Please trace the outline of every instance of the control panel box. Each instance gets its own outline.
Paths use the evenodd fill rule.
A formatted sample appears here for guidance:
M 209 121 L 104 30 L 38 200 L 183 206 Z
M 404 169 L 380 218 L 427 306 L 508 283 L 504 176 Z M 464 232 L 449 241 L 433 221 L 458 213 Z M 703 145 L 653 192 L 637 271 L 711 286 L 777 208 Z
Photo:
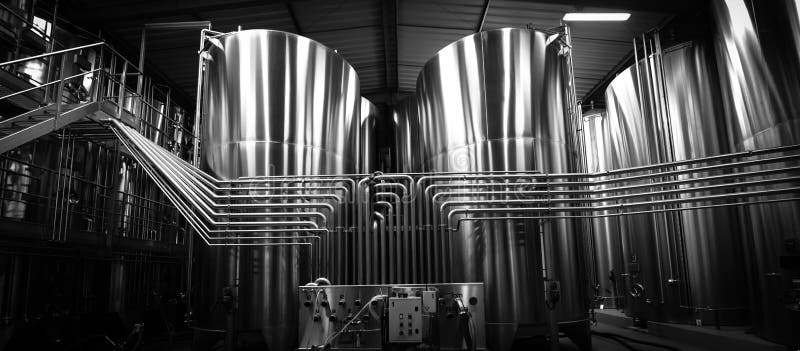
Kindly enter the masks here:
M 327 349 L 333 351 L 382 350 L 390 343 L 389 349 L 414 349 L 463 350 L 468 336 L 476 350 L 486 350 L 486 334 L 484 314 L 484 288 L 482 283 L 452 283 L 444 284 L 361 285 L 299 286 L 297 298 L 298 310 L 298 350 L 316 350 Z M 465 329 L 466 317 L 470 327 Z M 401 330 L 400 312 L 403 315 Z M 391 307 L 390 300 L 396 304 Z
M 422 339 L 422 299 L 419 297 L 394 297 L 389 299 L 388 327 L 389 331 L 389 341 L 392 343 L 420 343 Z
M 423 308 L 423 312 L 428 313 L 437 313 L 437 295 L 436 297 L 437 292 L 432 290 L 427 291 L 422 291 L 421 293 L 423 301 L 422 302 Z

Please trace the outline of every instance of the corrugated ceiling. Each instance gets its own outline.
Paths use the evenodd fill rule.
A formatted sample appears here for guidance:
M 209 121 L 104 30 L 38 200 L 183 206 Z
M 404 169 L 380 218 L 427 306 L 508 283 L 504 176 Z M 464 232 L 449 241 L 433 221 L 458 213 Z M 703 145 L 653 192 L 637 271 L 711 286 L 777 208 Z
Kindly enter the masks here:
M 576 1 L 563 1 L 571 5 L 524 1 L 450 0 L 344 0 L 276 1 L 208 0 L 155 2 L 141 1 L 141 8 L 131 6 L 131 2 L 111 1 L 92 8 L 96 15 L 87 15 L 79 5 L 85 1 L 78 1 L 66 11 L 76 24 L 102 30 L 121 41 L 134 53 L 138 48 L 143 23 L 210 20 L 215 30 L 231 31 L 240 26 L 246 29 L 263 28 L 294 32 L 314 39 L 336 50 L 355 67 L 360 77 L 363 95 L 387 102 L 395 101 L 404 95 L 414 91 L 417 75 L 426 61 L 447 44 L 481 29 L 488 30 L 506 27 L 531 27 L 546 28 L 558 26 L 564 13 L 576 10 Z M 578 96 L 582 97 L 600 82 L 631 50 L 633 37 L 661 23 L 672 15 L 660 8 L 658 12 L 633 11 L 630 21 L 619 23 L 575 23 L 571 25 L 574 42 L 574 66 Z M 195 94 L 199 30 L 194 30 L 148 31 L 147 55 L 149 64 L 164 75 L 190 98 Z M 621 1 L 607 1 L 614 6 L 584 7 L 583 11 L 628 10 L 619 7 Z M 590 1 L 595 5 L 604 1 Z

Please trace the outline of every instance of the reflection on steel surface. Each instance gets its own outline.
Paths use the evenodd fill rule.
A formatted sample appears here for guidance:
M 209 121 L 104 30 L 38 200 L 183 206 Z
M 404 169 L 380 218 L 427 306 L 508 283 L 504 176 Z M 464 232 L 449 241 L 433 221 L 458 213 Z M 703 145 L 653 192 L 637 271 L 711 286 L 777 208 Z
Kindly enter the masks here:
M 424 146 L 423 166 L 427 171 L 446 172 L 516 171 L 569 172 L 573 169 L 568 159 L 568 142 L 566 136 L 567 108 L 576 101 L 569 94 L 570 77 L 562 42 L 554 35 L 538 30 L 502 29 L 483 32 L 460 39 L 441 50 L 424 66 L 418 78 L 416 98 L 419 105 L 421 139 Z M 444 281 L 461 282 L 484 282 L 486 287 L 489 345 L 498 349 L 514 335 L 518 323 L 544 323 L 541 269 L 546 268 L 548 278 L 561 281 L 561 301 L 556 308 L 559 321 L 579 321 L 587 318 L 582 266 L 574 263 L 580 260 L 582 247 L 572 220 L 538 221 L 462 222 L 462 229 L 451 236 L 440 251 L 452 258 L 439 277 Z M 497 196 L 475 197 L 471 199 L 502 200 Z M 540 256 L 542 251 L 547 252 L 544 268 Z
M 410 173 L 419 172 L 423 171 L 420 158 L 423 146 L 420 142 L 419 114 L 417 101 L 415 97 L 411 96 L 398 105 L 393 113 L 393 120 L 395 129 L 396 147 L 396 170 L 400 173 Z
M 592 220 L 592 235 L 591 242 L 593 258 L 591 263 L 590 282 L 596 305 L 602 305 L 606 308 L 620 308 L 625 292 L 625 271 L 621 246 L 619 218 L 609 217 L 601 217 Z M 587 171 L 593 173 L 600 173 L 610 170 L 610 148 L 609 127 L 606 112 L 602 110 L 592 110 L 583 114 L 582 130 L 584 139 L 584 149 Z M 599 185 L 591 188 L 593 190 L 602 191 L 608 189 L 608 185 Z M 613 202 L 603 202 L 599 204 L 606 206 L 613 205 Z M 605 211 L 601 214 L 610 214 L 614 211 Z
M 284 32 L 264 30 L 248 30 L 226 34 L 212 39 L 207 51 L 204 100 L 203 154 L 206 166 L 214 175 L 224 179 L 271 175 L 351 174 L 358 168 L 358 148 L 360 89 L 356 71 L 333 50 L 307 38 Z M 204 266 L 207 286 L 200 290 L 206 294 L 205 304 L 213 307 L 225 286 L 236 286 L 239 305 L 248 307 L 237 312 L 237 327 L 243 330 L 261 330 L 271 349 L 287 349 L 294 343 L 297 314 L 295 288 L 301 283 L 300 272 L 306 263 L 301 259 L 302 247 L 246 247 L 226 248 L 204 247 Z
M 375 133 L 377 119 L 379 118 L 379 112 L 376 106 L 369 101 L 368 99 L 361 97 L 360 104 L 360 142 L 359 140 L 360 149 L 358 173 L 364 174 L 378 171 L 378 154 L 376 137 Z
M 748 293 L 741 287 L 746 285 L 746 273 L 745 262 L 741 258 L 743 254 L 742 230 L 731 218 L 737 218 L 736 210 L 731 208 L 719 208 L 680 213 L 681 232 L 675 234 L 677 268 L 684 264 L 684 280 L 676 283 L 685 287 L 679 303 L 696 309 L 693 319 L 701 319 L 705 323 L 713 323 L 715 319 L 724 324 L 743 324 L 747 322 Z M 719 85 L 715 75 L 711 47 L 702 42 L 694 42 L 667 51 L 663 58 L 669 115 L 668 123 L 671 140 L 672 160 L 679 161 L 724 154 L 730 152 Z M 691 175 L 683 175 L 676 179 L 688 179 Z M 703 195 L 714 195 L 720 192 L 707 192 Z
M 719 316 L 722 324 L 743 323 L 747 296 L 745 291 L 738 288 L 744 284 L 744 262 L 739 259 L 742 249 L 739 229 L 728 220 L 734 215 L 731 209 L 722 208 L 684 212 L 677 216 L 657 214 L 627 217 L 618 223 L 604 222 L 605 230 L 622 232 L 622 244 L 614 254 L 622 256 L 626 267 L 623 292 L 629 305 L 626 311 L 629 315 L 647 320 L 694 323 L 695 319 L 703 319 L 708 323 Z M 615 169 L 725 154 L 728 150 L 719 90 L 710 59 L 711 53 L 703 43 L 697 42 L 677 46 L 668 50 L 662 55 L 658 52 L 624 71 L 612 81 L 607 90 L 609 140 L 608 169 Z M 644 288 L 640 297 L 626 291 L 637 285 Z M 658 96 L 658 89 L 662 89 L 666 105 Z M 663 80 L 656 73 L 663 67 Z M 683 175 L 674 179 L 687 179 L 692 175 Z M 701 312 L 719 310 L 719 314 Z M 598 258 L 599 263 L 608 258 Z M 651 301 L 660 302 L 655 307 Z
M 347 152 L 351 141 L 356 140 L 359 121 L 359 82 L 355 70 L 333 50 L 309 39 L 285 32 L 262 30 L 247 30 L 217 37 L 217 45 L 210 46 L 206 63 L 206 95 L 204 101 L 205 124 L 203 138 L 205 161 L 209 168 L 220 177 L 231 178 L 247 176 L 293 174 L 347 174 L 355 171 L 357 159 Z
M 715 23 L 715 46 L 718 66 L 730 133 L 729 139 L 733 150 L 748 150 L 800 143 L 800 19 L 797 2 L 793 0 L 754 2 L 742 0 L 713 1 L 712 12 Z M 795 202 L 748 207 L 742 214 L 741 226 L 748 235 L 746 245 L 752 279 L 751 283 L 754 304 L 752 310 L 754 329 L 759 336 L 787 345 L 800 345 L 800 336 L 792 326 L 800 325 L 800 313 L 790 311 L 798 304 L 785 298 L 798 288 L 791 283 L 791 277 L 800 273 L 780 263 L 799 255 L 786 244 L 800 241 L 800 205 Z M 798 163 L 788 163 L 784 166 L 794 166 Z

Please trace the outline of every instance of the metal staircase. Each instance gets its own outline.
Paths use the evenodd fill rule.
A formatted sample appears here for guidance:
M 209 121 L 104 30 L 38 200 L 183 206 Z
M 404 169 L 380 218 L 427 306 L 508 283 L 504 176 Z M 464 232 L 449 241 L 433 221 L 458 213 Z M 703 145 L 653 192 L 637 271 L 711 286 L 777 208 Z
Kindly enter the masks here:
M 31 108 L 14 103 L 23 97 L 33 101 L 40 100 L 41 106 L 9 118 L 0 119 L 0 154 L 10 151 L 24 144 L 76 123 L 87 122 L 102 129 L 98 122 L 110 119 L 117 119 L 136 129 L 140 128 L 140 116 L 144 114 L 162 113 L 142 96 L 142 75 L 134 65 L 103 42 L 97 43 L 0 63 L 0 70 L 13 73 L 15 67 L 28 61 L 46 58 L 51 63 L 48 67 L 48 82 L 40 84 L 30 83 L 30 87 L 23 88 L 0 97 L 0 102 L 6 102 L 24 109 Z M 75 62 L 89 62 L 81 67 Z M 139 79 L 129 80 L 130 75 Z
M 50 105 L 24 113 L 15 117 L 0 121 L 0 153 L 4 153 L 22 145 L 88 117 L 103 118 L 97 114 L 103 114 L 106 118 L 110 117 L 99 109 L 99 103 L 95 102 L 84 102 L 75 104 L 63 104 L 59 106 Z

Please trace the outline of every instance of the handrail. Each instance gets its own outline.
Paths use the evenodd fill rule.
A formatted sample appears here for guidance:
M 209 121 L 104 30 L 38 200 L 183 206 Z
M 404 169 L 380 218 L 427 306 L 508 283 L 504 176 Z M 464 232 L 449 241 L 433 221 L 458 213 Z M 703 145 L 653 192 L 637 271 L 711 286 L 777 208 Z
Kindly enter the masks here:
M 19 95 L 35 90 L 51 85 L 57 84 L 62 81 L 66 81 L 97 72 L 101 70 L 99 69 L 100 68 L 74 75 L 64 78 L 60 80 L 55 80 L 51 82 L 23 90 L 0 97 L 0 100 L 2 100 L 15 96 Z
M 57 55 L 70 52 L 77 51 L 93 47 L 101 46 L 102 45 L 106 45 L 105 41 L 86 45 L 52 52 L 33 56 L 18 59 L 1 63 L 0 62 L 0 67 L 11 65 L 18 63 L 36 59 L 46 57 Z

